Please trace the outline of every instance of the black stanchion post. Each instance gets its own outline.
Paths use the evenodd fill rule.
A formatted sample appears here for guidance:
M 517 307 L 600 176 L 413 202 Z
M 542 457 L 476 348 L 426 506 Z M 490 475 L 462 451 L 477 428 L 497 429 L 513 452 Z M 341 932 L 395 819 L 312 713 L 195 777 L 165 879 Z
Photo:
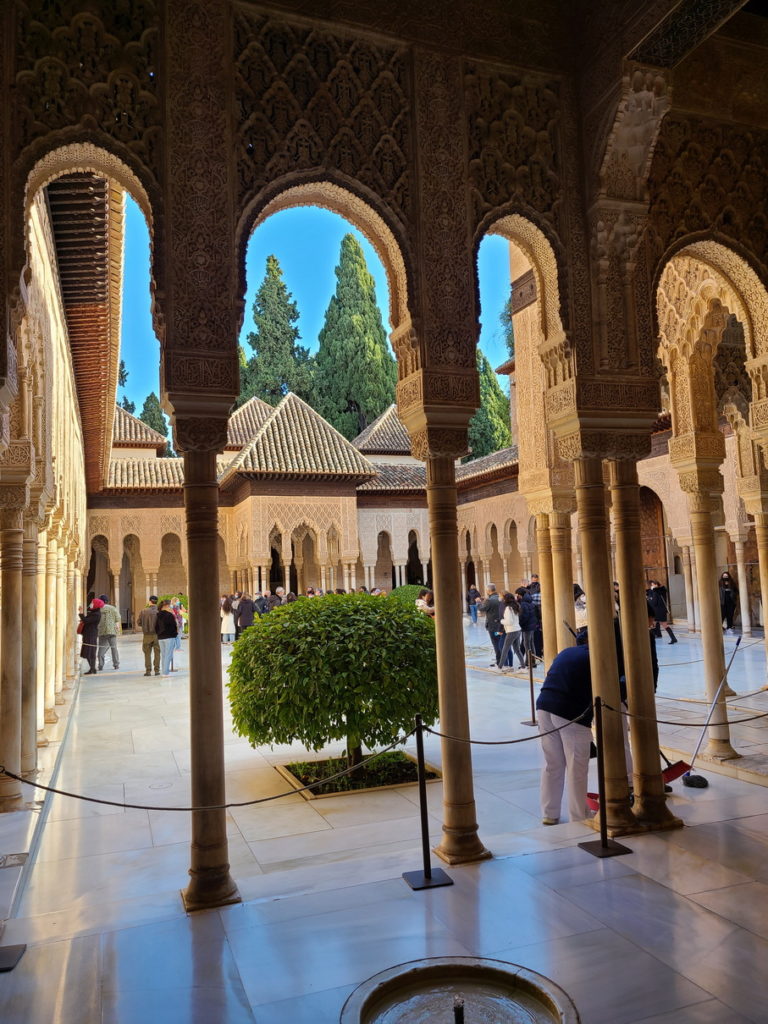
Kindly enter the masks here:
M 579 843 L 578 846 L 598 858 L 604 858 L 632 853 L 631 849 L 613 840 L 608 838 L 605 810 L 606 804 L 603 737 L 602 706 L 601 697 L 596 697 L 594 710 L 597 744 L 597 758 L 600 830 L 600 840 L 595 840 Z
M 522 720 L 521 724 L 536 727 L 537 723 L 535 705 L 534 688 L 533 667 L 534 661 L 533 652 L 529 649 L 526 650 L 528 665 L 529 683 L 531 707 L 531 720 Z
M 453 881 L 444 870 L 439 868 L 432 870 L 430 859 L 428 814 L 426 782 L 426 776 L 423 741 L 423 720 L 418 714 L 415 718 L 416 729 L 417 763 L 423 866 L 423 871 L 404 872 L 402 877 L 413 890 L 418 890 L 453 885 Z

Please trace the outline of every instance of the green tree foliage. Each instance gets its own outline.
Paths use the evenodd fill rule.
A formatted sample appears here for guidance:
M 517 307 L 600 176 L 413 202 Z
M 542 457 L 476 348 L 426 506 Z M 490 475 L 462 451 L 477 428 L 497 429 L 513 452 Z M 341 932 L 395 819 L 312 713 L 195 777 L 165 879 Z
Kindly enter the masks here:
M 437 677 L 433 619 L 394 600 L 349 593 L 302 600 L 276 608 L 244 632 L 233 648 L 228 687 L 235 730 L 254 745 L 299 742 L 316 751 L 330 742 L 346 738 L 349 763 L 360 762 L 362 745 L 389 745 L 401 730 L 410 730 L 414 714 L 421 713 L 427 723 L 435 722 L 438 714 Z
M 428 588 L 419 585 L 405 584 L 393 589 L 386 599 L 397 601 L 407 607 L 411 608 L 415 608 L 415 603 L 421 591 Z
M 488 358 L 478 348 L 477 357 L 477 366 L 480 377 L 480 391 L 481 405 L 469 424 L 469 445 L 471 450 L 470 459 L 475 459 L 509 446 L 511 442 L 509 400 L 502 390 Z
M 308 349 L 297 344 L 300 336 L 296 323 L 299 317 L 298 308 L 285 284 L 279 262 L 273 254 L 267 257 L 265 275 L 254 299 L 253 316 L 256 330 L 249 333 L 247 340 L 254 354 L 244 363 L 241 356 L 241 388 L 238 405 L 255 396 L 275 406 L 290 391 L 307 401 L 311 401 L 312 373 L 312 361 Z
M 128 376 L 128 372 L 126 368 L 125 362 L 122 358 L 119 363 L 118 378 L 118 386 L 122 387 L 126 387 L 127 383 Z
M 134 402 L 130 401 L 127 396 L 123 396 L 121 403 L 122 408 L 126 410 L 129 414 L 134 415 L 136 406 Z
M 361 246 L 351 233 L 342 239 L 339 264 L 336 269 L 337 287 L 326 312 L 324 324 L 319 335 L 319 347 L 316 359 L 315 392 L 314 404 L 317 411 L 349 440 L 356 436 L 394 401 L 397 374 L 396 363 L 388 345 L 380 311 L 376 303 L 374 281 L 368 269 Z
M 138 418 L 143 422 L 166 438 L 168 437 L 168 426 L 160 406 L 159 399 L 153 390 L 147 397 Z M 173 457 L 174 453 L 170 442 L 167 443 L 165 451 L 161 453 L 161 457 Z
M 510 295 L 505 304 L 500 315 L 499 319 L 504 335 L 505 342 L 510 358 L 514 358 L 515 354 L 515 348 L 514 331 L 512 309 L 512 295 L 510 290 Z

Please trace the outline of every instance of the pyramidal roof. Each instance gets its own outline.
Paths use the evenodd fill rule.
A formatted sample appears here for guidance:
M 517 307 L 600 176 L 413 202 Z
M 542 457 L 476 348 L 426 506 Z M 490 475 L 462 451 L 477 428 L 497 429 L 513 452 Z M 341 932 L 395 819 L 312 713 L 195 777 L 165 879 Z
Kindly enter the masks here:
M 144 447 L 156 449 L 167 444 L 167 439 L 157 431 L 150 427 L 138 418 L 132 415 L 120 405 L 116 405 L 112 441 L 113 446 L 120 447 Z
M 392 404 L 351 442 L 359 451 L 369 454 L 411 455 L 411 441 L 407 430 L 397 414 L 396 405 Z
M 146 490 L 151 491 L 180 490 L 183 485 L 183 458 L 160 458 L 152 457 L 147 459 L 119 458 L 111 459 L 106 489 L 121 491 Z
M 270 414 L 250 441 L 223 471 L 219 482 L 224 483 L 237 473 L 260 475 L 288 475 L 302 477 L 352 477 L 360 479 L 374 476 L 377 470 L 354 446 L 308 405 L 294 394 L 290 392 Z
M 230 417 L 228 426 L 227 449 L 234 449 L 239 450 L 250 442 L 263 424 L 274 411 L 274 407 L 254 396 L 236 410 Z

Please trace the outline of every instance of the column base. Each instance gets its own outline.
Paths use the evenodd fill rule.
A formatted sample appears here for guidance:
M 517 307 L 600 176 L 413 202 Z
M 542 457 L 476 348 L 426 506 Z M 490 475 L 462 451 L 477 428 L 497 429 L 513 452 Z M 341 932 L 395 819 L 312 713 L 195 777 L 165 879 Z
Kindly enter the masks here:
M 55 695 L 55 705 L 63 705 L 65 702 L 64 698 L 61 692 L 60 692 Z
M 739 758 L 743 756 L 736 751 L 728 740 L 710 739 L 705 750 L 705 758 L 718 761 L 730 760 Z
M 39 732 L 37 738 L 36 744 L 38 748 L 44 748 L 48 746 L 50 742 L 48 738 L 41 732 Z
M 636 795 L 633 810 L 634 815 L 638 823 L 647 831 L 664 831 L 683 827 L 683 821 L 672 813 L 666 805 L 666 797 L 662 795 L 655 795 L 640 797 Z
M 450 829 L 443 826 L 443 838 L 440 844 L 432 850 L 436 856 L 449 865 L 474 862 L 492 858 L 492 852 L 486 849 L 477 835 L 477 829 L 469 831 L 462 831 Z
M 644 831 L 629 806 L 629 796 L 624 800 L 606 800 L 607 828 L 609 836 L 634 834 Z M 586 819 L 587 823 L 596 831 L 600 831 L 602 809 L 600 809 L 593 819 Z
M 0 796 L 0 814 L 26 809 L 23 801 L 23 797 L 21 793 L 12 795 Z
M 45 724 L 53 724 L 59 721 L 59 717 L 53 708 L 49 708 L 45 710 L 44 718 Z
M 190 912 L 234 904 L 242 902 L 237 886 L 230 874 L 228 864 L 222 867 L 199 871 L 190 870 L 190 883 L 187 888 L 181 891 L 181 897 L 186 911 Z

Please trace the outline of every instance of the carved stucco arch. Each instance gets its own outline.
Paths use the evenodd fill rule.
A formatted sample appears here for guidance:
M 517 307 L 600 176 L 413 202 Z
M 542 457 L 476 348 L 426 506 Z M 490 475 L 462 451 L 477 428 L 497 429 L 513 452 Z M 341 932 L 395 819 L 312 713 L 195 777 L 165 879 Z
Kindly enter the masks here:
M 412 297 L 409 290 L 413 287 L 413 275 L 407 272 L 404 246 L 386 220 L 386 212 L 378 209 L 381 204 L 373 197 L 366 201 L 350 189 L 328 180 L 315 180 L 297 184 L 287 183 L 275 193 L 275 184 L 271 187 L 269 196 L 259 196 L 247 206 L 238 223 L 236 230 L 236 248 L 239 263 L 240 297 L 244 301 L 245 289 L 245 253 L 250 235 L 270 216 L 287 209 L 311 206 L 318 207 L 341 216 L 361 232 L 375 249 L 384 267 L 389 290 L 389 318 L 393 339 L 411 330 L 410 308 Z

